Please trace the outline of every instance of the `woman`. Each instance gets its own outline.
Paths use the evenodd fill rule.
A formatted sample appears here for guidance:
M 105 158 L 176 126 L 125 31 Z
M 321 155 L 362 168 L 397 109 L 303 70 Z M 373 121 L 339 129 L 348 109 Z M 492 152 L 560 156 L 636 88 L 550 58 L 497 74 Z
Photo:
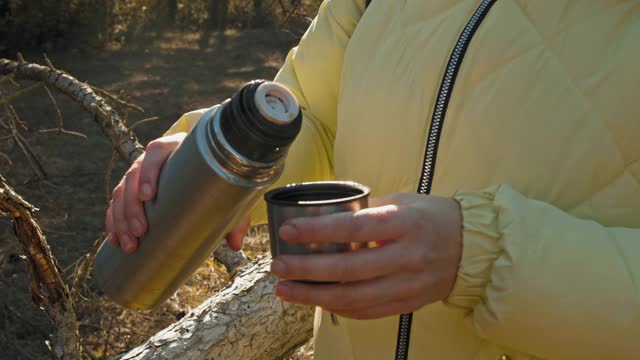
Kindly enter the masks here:
M 526 0 L 374 0 L 365 12 L 365 0 L 326 0 L 299 46 L 291 51 L 276 80 L 290 87 L 304 108 L 304 129 L 288 155 L 286 172 L 278 184 L 337 178 L 357 181 L 372 187 L 376 199 L 366 211 L 288 223 L 279 232 L 289 241 L 384 241 L 384 246 L 358 253 L 274 259 L 272 270 L 282 278 L 276 293 L 286 301 L 318 305 L 315 336 L 317 359 L 405 359 L 418 359 L 583 359 L 628 358 L 640 349 L 640 256 L 640 104 L 636 99 L 640 86 L 640 9 L 638 2 Z M 106 222 L 113 242 L 132 252 L 146 226 L 140 201 L 152 198 L 160 165 L 199 118 L 201 111 L 184 115 L 169 131 L 169 136 L 151 143 L 146 158 L 133 166 L 116 190 Z M 239 225 L 227 239 L 237 248 L 247 224 Z M 297 279 L 336 281 L 343 285 L 313 285 L 290 282 Z M 255 210 L 253 222 L 264 221 L 263 208 Z M 332 325 L 327 312 L 341 316 L 338 326 Z

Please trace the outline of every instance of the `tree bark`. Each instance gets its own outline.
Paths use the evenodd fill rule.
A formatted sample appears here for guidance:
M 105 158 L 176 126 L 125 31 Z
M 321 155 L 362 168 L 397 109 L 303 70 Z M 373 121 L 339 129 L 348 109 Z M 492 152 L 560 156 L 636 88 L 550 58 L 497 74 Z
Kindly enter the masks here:
M 185 360 L 219 359 L 232 360 L 253 360 L 280 359 L 294 351 L 311 338 L 312 334 L 314 311 L 312 307 L 289 304 L 281 301 L 275 296 L 274 289 L 277 279 L 269 273 L 270 257 L 265 257 L 240 269 L 233 283 L 192 311 L 179 321 L 166 328 L 139 346 L 118 356 L 114 360 L 178 359 Z
M 33 302 L 45 310 L 54 323 L 53 350 L 56 357 L 65 360 L 79 360 L 81 347 L 74 305 L 68 288 L 62 279 L 59 268 L 53 256 L 40 227 L 34 218 L 36 208 L 26 201 L 9 186 L 4 178 L 0 175 L 0 212 L 9 217 L 14 225 L 14 231 L 25 256 L 30 276 L 30 285 Z

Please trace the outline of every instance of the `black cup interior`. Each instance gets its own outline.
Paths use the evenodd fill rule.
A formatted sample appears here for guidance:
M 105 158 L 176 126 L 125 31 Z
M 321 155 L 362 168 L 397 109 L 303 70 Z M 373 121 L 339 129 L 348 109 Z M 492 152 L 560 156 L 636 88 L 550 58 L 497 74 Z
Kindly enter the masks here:
M 265 196 L 266 203 L 287 206 L 321 205 L 328 204 L 336 204 L 353 200 L 355 198 L 367 196 L 369 192 L 368 188 L 359 184 L 353 183 L 325 182 L 327 183 L 318 182 L 320 183 L 307 183 L 290 185 L 270 191 Z

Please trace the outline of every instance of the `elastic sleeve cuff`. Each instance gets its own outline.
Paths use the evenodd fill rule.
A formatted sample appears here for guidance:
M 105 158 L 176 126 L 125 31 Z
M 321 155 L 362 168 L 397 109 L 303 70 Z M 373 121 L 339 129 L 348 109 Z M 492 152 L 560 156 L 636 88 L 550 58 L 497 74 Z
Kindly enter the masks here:
M 463 243 L 462 256 L 455 284 L 445 303 L 463 308 L 472 309 L 484 299 L 487 285 L 490 277 L 493 264 L 502 251 L 499 242 L 500 236 L 497 223 L 498 211 L 494 203 L 495 195 L 499 188 L 495 187 L 480 191 L 459 190 L 453 196 L 461 205 L 463 220 Z

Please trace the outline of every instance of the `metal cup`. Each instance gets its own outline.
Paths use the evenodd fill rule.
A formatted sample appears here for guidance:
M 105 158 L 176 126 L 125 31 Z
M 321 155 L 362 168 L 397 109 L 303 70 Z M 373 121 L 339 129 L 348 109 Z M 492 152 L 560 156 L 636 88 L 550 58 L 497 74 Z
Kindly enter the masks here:
M 368 187 L 354 182 L 342 181 L 321 181 L 287 185 L 267 192 L 264 197 L 267 203 L 268 223 L 271 245 L 271 253 L 274 258 L 284 254 L 309 254 L 345 252 L 367 247 L 367 244 L 361 243 L 333 244 L 291 244 L 279 238 L 279 229 L 286 220 L 301 217 L 311 217 L 343 212 L 357 211 L 368 207 L 368 197 L 371 191 Z
M 359 243 L 333 244 L 329 243 L 319 244 L 294 244 L 286 242 L 279 237 L 279 229 L 286 220 L 301 217 L 311 217 L 343 212 L 357 211 L 368 207 L 368 197 L 371 191 L 368 187 L 354 182 L 340 181 L 325 181 L 294 184 L 274 189 L 266 193 L 264 197 L 267 204 L 268 220 L 272 258 L 285 254 L 312 254 L 345 252 L 368 247 L 367 243 Z M 330 315 L 333 325 L 338 325 L 338 317 L 332 313 Z

